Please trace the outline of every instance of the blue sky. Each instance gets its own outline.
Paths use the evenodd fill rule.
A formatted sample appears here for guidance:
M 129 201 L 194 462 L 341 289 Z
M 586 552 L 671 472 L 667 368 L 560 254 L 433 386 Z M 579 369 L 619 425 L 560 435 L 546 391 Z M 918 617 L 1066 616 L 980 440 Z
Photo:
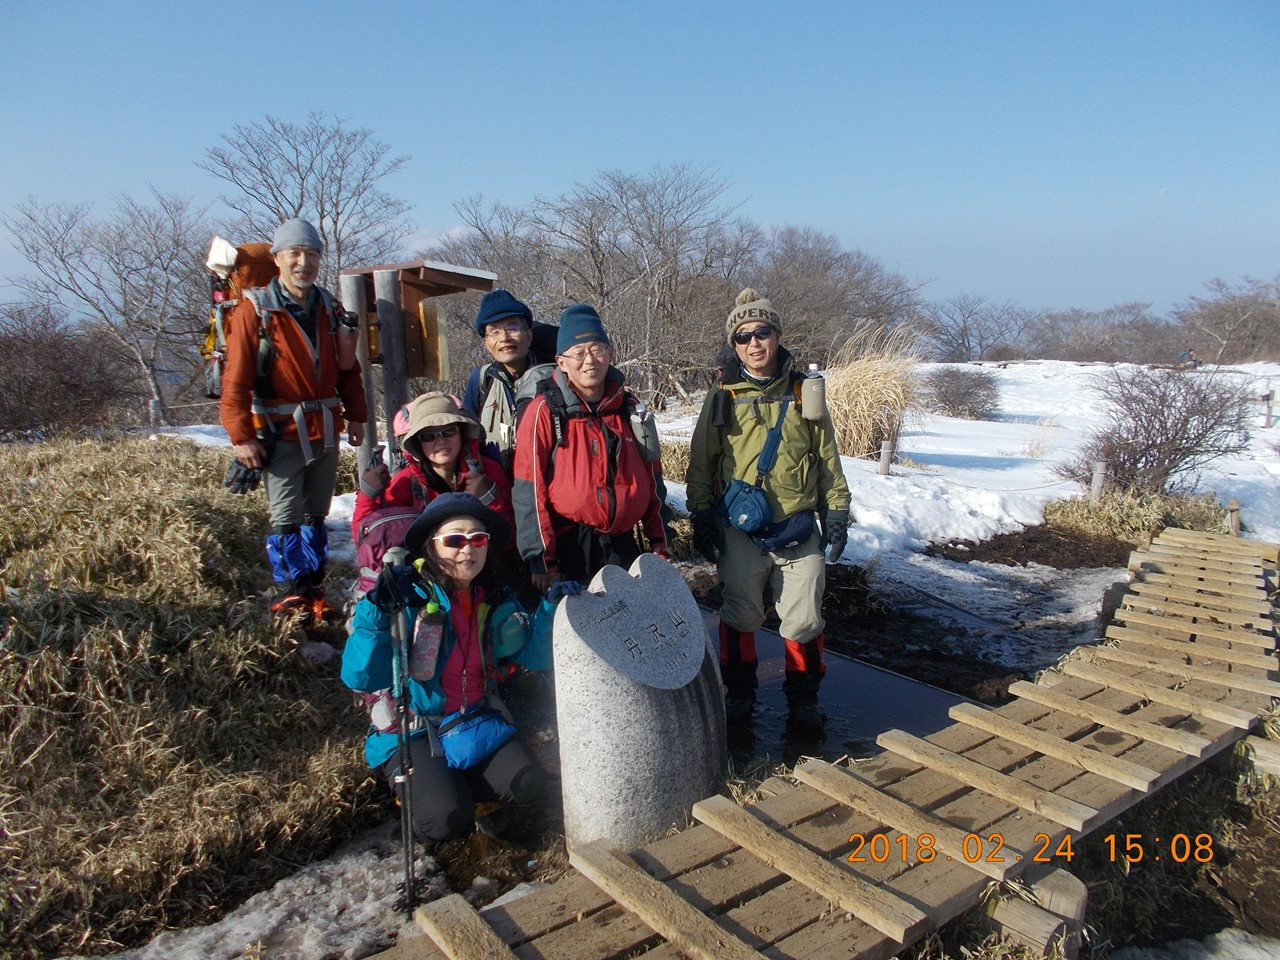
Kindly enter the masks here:
M 370 129 L 412 160 L 386 187 L 412 204 L 420 241 L 457 226 L 453 203 L 474 194 L 516 206 L 564 191 L 608 168 L 640 173 L 676 162 L 711 168 L 730 183 L 724 199 L 759 224 L 816 226 L 919 284 L 931 301 L 970 292 L 1031 307 L 1097 309 L 1137 299 L 1163 312 L 1213 278 L 1276 277 L 1280 264 L 1280 2 L 793 2 L 601 2 L 339 3 L 49 3 L 6 5 L 0 75 L 6 136 L 0 143 L 0 211 L 23 199 L 93 203 L 105 212 L 115 194 L 145 195 L 149 184 L 212 203 L 220 186 L 194 164 L 234 124 L 273 115 L 296 121 L 319 109 Z M 0 278 L 25 269 L 0 231 Z

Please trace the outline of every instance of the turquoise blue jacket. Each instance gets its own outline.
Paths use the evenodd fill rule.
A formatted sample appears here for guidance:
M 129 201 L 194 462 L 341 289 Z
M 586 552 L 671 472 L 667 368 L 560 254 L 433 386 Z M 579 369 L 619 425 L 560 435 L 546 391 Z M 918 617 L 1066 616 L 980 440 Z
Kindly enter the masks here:
M 510 592 L 477 605 L 478 630 L 486 663 L 512 662 L 531 670 L 550 670 L 552 665 L 551 627 L 555 606 L 544 599 L 531 619 Z M 377 607 L 366 597 L 359 601 L 352 617 L 352 631 L 342 654 L 341 680 L 352 690 L 373 694 L 392 687 L 392 656 L 391 615 Z M 420 608 L 433 598 L 444 613 L 444 632 L 434 675 L 426 681 L 408 678 L 411 709 L 416 716 L 432 721 L 412 731 L 410 737 L 432 735 L 445 706 L 445 696 L 439 682 L 440 671 L 455 647 L 456 636 L 449 614 L 449 599 L 436 584 L 421 584 L 415 588 L 420 601 L 396 616 L 406 616 L 411 630 Z M 365 757 L 371 768 L 378 768 L 397 751 L 397 733 L 380 731 L 371 725 L 365 744 Z M 486 677 L 486 693 L 493 692 L 494 680 Z

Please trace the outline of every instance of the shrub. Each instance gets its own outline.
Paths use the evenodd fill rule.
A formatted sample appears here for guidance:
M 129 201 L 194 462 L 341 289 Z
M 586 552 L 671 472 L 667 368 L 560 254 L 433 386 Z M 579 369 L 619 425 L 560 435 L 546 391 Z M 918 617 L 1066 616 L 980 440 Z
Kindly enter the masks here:
M 675 482 L 685 482 L 690 456 L 690 443 L 688 439 L 662 438 L 660 442 L 662 471 L 665 479 Z
M 15 959 L 98 953 L 147 940 L 163 928 L 212 920 L 223 909 L 276 881 L 381 815 L 383 796 L 358 755 L 365 723 L 331 665 L 319 666 L 300 654 L 301 629 L 273 621 L 255 593 L 265 583 L 262 541 L 267 515 L 260 495 L 237 497 L 222 490 L 226 451 L 136 439 L 88 443 L 56 442 L 0 447 L 0 652 L 0 838 L 6 894 L 0 903 L 0 938 Z
M 1123 490 L 1143 493 L 1176 492 L 1196 484 L 1199 469 L 1219 457 L 1243 451 L 1248 441 L 1246 425 L 1250 400 L 1248 388 L 1224 374 L 1117 366 L 1096 379 L 1096 387 L 1109 408 L 1106 427 L 1090 436 L 1078 457 L 1059 465 L 1056 472 L 1065 478 L 1087 481 L 1095 461 L 1105 461 L 1109 480 Z
M 998 414 L 1000 397 L 998 385 L 994 376 L 987 371 L 953 366 L 947 366 L 932 371 L 927 378 L 927 398 L 931 409 L 942 415 L 972 420 L 992 420 Z
M 881 327 L 867 326 L 855 331 L 833 355 L 826 375 L 826 397 L 835 431 L 838 451 L 843 455 L 857 457 L 878 456 L 881 443 L 887 440 L 896 445 L 903 421 L 914 399 L 915 342 L 911 333 L 900 328 L 887 332 Z
M 1084 497 L 1075 497 L 1051 502 L 1045 506 L 1045 521 L 1052 527 L 1076 532 L 1089 537 L 1108 537 L 1138 545 L 1167 527 L 1216 532 L 1226 531 L 1227 512 L 1212 494 L 1190 499 L 1159 494 L 1113 491 L 1106 494 L 1096 504 Z

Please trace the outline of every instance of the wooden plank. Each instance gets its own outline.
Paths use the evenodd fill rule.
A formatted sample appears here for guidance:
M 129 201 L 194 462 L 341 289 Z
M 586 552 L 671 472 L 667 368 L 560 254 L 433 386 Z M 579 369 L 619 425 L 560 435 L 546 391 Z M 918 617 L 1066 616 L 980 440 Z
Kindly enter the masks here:
M 1249 675 L 1236 671 L 1193 666 L 1171 658 L 1133 652 L 1110 646 L 1099 646 L 1088 649 L 1091 654 L 1102 658 L 1129 665 L 1155 669 L 1175 676 L 1195 679 L 1232 689 L 1244 690 L 1271 697 L 1280 697 L 1280 683 Z
M 454 893 L 419 907 L 414 914 L 417 924 L 451 960 L 515 960 L 515 955 L 461 895 Z
M 952 777 L 963 783 L 1074 829 L 1082 830 L 1091 818 L 1097 815 L 1097 810 L 1059 796 L 937 746 L 899 730 L 889 730 L 877 737 L 877 744 Z
M 1226 597 L 1195 589 L 1188 589 L 1172 585 L 1150 583 L 1139 580 L 1130 583 L 1127 588 L 1129 592 L 1144 597 L 1153 597 L 1165 600 L 1254 615 L 1270 618 L 1271 607 L 1260 594 L 1257 600 L 1240 597 Z
M 1150 613 L 1134 609 L 1122 609 L 1115 612 L 1115 618 L 1130 624 L 1139 624 L 1223 640 L 1238 644 L 1247 644 L 1259 649 L 1270 650 L 1276 647 L 1276 639 L 1274 633 L 1257 631 L 1243 628 L 1239 629 L 1221 626 L 1210 623 L 1192 623 L 1185 619 Z
M 1011 694 L 1131 735 L 1178 751 L 1189 756 L 1200 758 L 1211 752 L 1214 745 L 1212 741 L 1198 735 L 1152 723 L 1057 692 L 1041 684 L 1033 684 L 1026 681 L 1017 681 L 1008 688 Z
M 757 857 L 843 908 L 901 944 L 912 942 L 930 927 L 929 918 L 913 905 L 818 856 L 789 838 L 776 833 L 749 812 L 723 797 L 716 796 L 697 802 L 693 808 L 693 815 Z
M 1219 611 L 1177 602 L 1135 595 L 1127 592 L 1121 599 L 1122 607 L 1150 612 L 1160 612 L 1167 616 L 1190 618 L 1197 621 L 1206 621 L 1214 624 L 1234 626 L 1259 630 L 1271 627 L 1270 614 L 1253 614 L 1243 611 Z
M 632 860 L 602 841 L 595 841 L 570 848 L 570 863 L 628 910 L 694 960 L 759 960 L 759 954 L 691 906 L 670 889 L 637 867 Z
M 1251 576 L 1241 577 L 1219 572 L 1207 571 L 1195 565 L 1181 564 L 1166 557 L 1155 558 L 1145 554 L 1136 553 L 1131 555 L 1127 568 L 1130 573 L 1147 572 L 1156 573 L 1185 580 L 1193 580 L 1197 582 L 1218 585 L 1242 587 L 1250 586 L 1260 591 L 1265 590 L 1265 579 L 1261 573 Z
M 1176 567 L 1178 572 L 1202 571 L 1202 575 L 1222 579 L 1238 579 L 1244 582 L 1263 579 L 1267 570 L 1263 566 L 1246 564 L 1231 568 L 1216 564 L 1202 558 L 1189 555 L 1184 552 L 1165 547 L 1159 548 L 1153 547 L 1130 554 L 1130 563 L 1136 562 L 1143 563 L 1149 562 Z
M 950 709 L 949 714 L 953 719 L 1031 748 L 1043 754 L 1055 757 L 1144 793 L 1149 792 L 1160 776 L 1159 772 L 1117 757 L 1112 757 L 1076 743 L 1006 719 L 996 713 L 973 704 L 957 704 Z
M 1145 698 L 1204 716 L 1243 730 L 1251 729 L 1257 722 L 1257 715 L 1200 697 L 1173 690 L 1155 683 L 1150 683 L 1127 676 L 1120 672 L 1080 660 L 1070 659 L 1059 664 L 1058 668 L 1068 674 L 1137 694 Z
M 1223 552 L 1252 556 L 1274 565 L 1280 562 L 1280 545 L 1265 541 L 1240 538 L 1225 534 L 1186 530 L 1181 528 L 1166 528 L 1157 540 L 1179 543 L 1205 544 Z
M 1112 624 L 1106 628 L 1105 639 L 1131 645 L 1135 644 L 1170 651 L 1178 656 L 1241 665 L 1265 671 L 1280 671 L 1280 661 L 1275 654 L 1264 654 L 1240 651 L 1217 644 L 1209 639 L 1194 641 L 1185 636 L 1180 637 L 1172 636 L 1152 628 L 1136 629 Z
M 1259 561 L 1237 560 L 1207 553 L 1198 553 L 1176 546 L 1153 544 L 1142 553 L 1146 556 L 1173 561 L 1185 566 L 1195 566 L 1221 574 L 1228 573 L 1233 576 L 1252 577 L 1262 577 L 1265 568 Z
M 912 838 L 932 836 L 936 851 L 957 861 L 969 861 L 964 841 L 973 832 L 958 828 L 938 817 L 879 791 L 875 786 L 860 778 L 850 768 L 839 769 L 819 760 L 807 760 L 792 771 L 795 778 L 847 806 L 868 815 Z M 1004 881 L 1021 869 L 1011 855 L 1004 864 L 981 860 L 968 865 L 996 880 Z M 1019 860 L 1030 859 L 1024 852 L 1010 848 L 1010 853 L 1018 855 Z
M 1227 597 L 1238 597 L 1250 600 L 1265 599 L 1266 592 L 1262 581 L 1251 581 L 1244 584 L 1238 584 L 1233 581 L 1211 581 L 1189 576 L 1180 576 L 1160 573 L 1141 568 L 1132 573 L 1140 582 L 1191 589 Z

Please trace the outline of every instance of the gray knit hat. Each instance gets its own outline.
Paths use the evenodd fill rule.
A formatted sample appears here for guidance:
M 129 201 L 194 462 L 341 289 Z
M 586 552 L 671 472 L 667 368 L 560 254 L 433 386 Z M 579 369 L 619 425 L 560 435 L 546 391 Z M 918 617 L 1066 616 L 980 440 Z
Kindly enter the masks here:
M 274 233 L 270 253 L 274 255 L 280 251 L 294 247 L 304 247 L 323 251 L 324 245 L 316 228 L 307 220 L 300 218 L 292 218 L 282 223 Z
M 754 322 L 763 322 L 769 324 L 781 335 L 783 327 L 781 318 L 769 300 L 761 297 L 754 288 L 746 288 L 737 296 L 733 310 L 729 313 L 726 324 L 726 338 L 731 343 L 734 334 L 740 326 Z

